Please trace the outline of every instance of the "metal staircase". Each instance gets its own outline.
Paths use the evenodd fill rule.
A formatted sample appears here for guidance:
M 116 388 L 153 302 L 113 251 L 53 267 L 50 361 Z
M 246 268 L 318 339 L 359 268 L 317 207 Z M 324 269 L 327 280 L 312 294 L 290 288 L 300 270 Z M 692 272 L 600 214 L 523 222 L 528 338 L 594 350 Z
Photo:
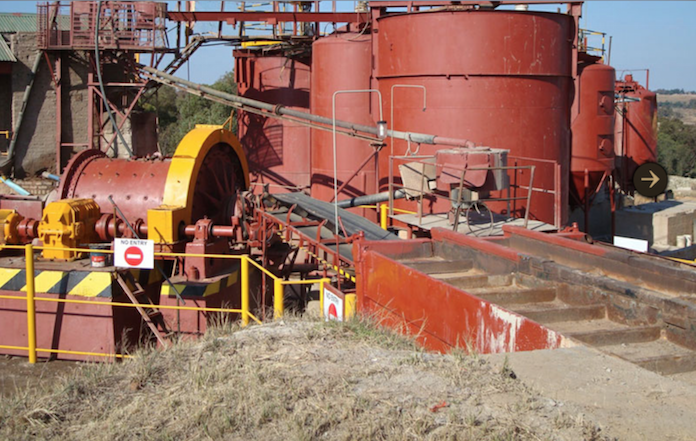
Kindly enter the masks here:
M 159 343 L 164 347 L 168 347 L 169 343 L 169 339 L 174 333 L 170 331 L 159 308 L 154 304 L 146 293 L 142 286 L 133 276 L 129 271 L 125 270 L 116 272 L 116 279 L 126 295 L 140 314 L 143 320 Z

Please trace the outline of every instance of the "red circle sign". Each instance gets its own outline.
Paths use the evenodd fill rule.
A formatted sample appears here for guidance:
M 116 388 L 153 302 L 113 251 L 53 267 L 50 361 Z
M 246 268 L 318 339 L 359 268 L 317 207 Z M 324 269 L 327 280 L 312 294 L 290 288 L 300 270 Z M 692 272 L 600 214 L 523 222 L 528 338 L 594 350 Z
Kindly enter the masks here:
M 329 306 L 328 311 L 329 318 L 333 318 L 337 319 L 338 318 L 337 309 L 335 305 L 336 304 L 331 303 Z
M 124 254 L 124 258 L 127 264 L 132 266 L 136 266 L 140 265 L 143 261 L 143 253 L 141 249 L 134 246 L 132 246 L 127 248 Z

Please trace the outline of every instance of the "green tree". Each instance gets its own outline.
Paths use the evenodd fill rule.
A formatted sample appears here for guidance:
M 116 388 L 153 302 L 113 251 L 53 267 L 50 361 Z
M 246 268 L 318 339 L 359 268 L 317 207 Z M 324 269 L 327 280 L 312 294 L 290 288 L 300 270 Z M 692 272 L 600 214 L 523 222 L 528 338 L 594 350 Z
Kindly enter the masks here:
M 661 117 L 658 120 L 659 124 L 658 143 L 658 162 L 666 168 L 669 174 L 683 176 L 692 178 L 696 177 L 696 126 L 684 124 L 681 120 L 675 118 Z
M 197 124 L 222 124 L 232 115 L 233 119 L 232 123 L 233 133 L 237 131 L 236 116 L 233 112 L 233 108 L 213 101 L 165 86 L 162 86 L 153 97 L 149 97 L 143 106 L 145 110 L 157 112 L 158 116 L 159 143 L 163 152 L 168 155 L 172 155 L 181 140 Z M 235 94 L 237 89 L 233 72 L 228 72 L 209 87 L 228 93 Z

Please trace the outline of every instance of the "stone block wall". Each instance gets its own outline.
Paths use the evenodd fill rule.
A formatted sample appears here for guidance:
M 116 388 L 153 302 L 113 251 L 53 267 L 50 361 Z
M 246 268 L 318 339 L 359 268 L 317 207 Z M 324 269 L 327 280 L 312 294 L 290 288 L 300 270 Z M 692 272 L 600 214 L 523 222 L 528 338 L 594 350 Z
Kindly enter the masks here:
M 56 173 L 56 109 L 56 94 L 47 60 L 42 58 L 26 108 L 15 150 L 15 165 L 14 176 L 20 179 L 35 175 L 44 170 Z M 84 55 L 79 52 L 63 53 L 62 72 L 63 82 L 61 106 L 62 114 L 62 133 L 63 143 L 87 143 L 87 125 L 89 108 L 87 93 L 87 79 L 88 65 Z M 12 80 L 12 120 L 14 125 L 20 113 L 25 89 L 31 78 L 31 70 L 37 53 L 35 33 L 17 33 L 12 36 L 11 43 L 12 49 L 18 61 L 13 65 Z M 63 166 L 73 152 L 66 148 L 62 155 Z M 55 69 L 55 55 L 50 53 L 51 68 Z

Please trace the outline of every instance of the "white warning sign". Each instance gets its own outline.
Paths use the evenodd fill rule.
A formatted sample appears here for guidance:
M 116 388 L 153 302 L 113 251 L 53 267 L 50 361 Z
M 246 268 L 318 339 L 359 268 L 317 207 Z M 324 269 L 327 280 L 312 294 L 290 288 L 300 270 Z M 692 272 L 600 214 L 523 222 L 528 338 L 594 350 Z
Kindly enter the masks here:
M 116 238 L 114 242 L 114 264 L 116 267 L 150 269 L 154 269 L 154 241 L 150 240 Z
M 333 320 L 340 321 L 344 321 L 344 298 L 342 292 L 334 293 L 329 286 L 325 286 L 323 294 L 324 299 L 323 306 L 323 314 L 326 321 Z

